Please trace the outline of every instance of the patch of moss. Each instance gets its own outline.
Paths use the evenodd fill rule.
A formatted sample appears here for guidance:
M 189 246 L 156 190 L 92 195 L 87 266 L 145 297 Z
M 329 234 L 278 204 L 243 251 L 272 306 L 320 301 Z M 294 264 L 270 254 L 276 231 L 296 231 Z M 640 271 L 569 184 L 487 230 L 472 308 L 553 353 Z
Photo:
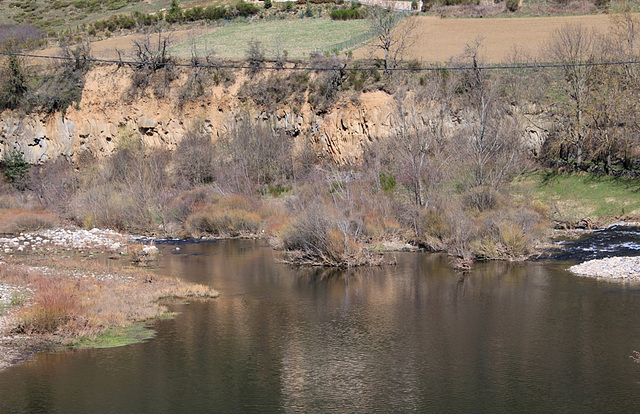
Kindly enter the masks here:
M 110 328 L 102 334 L 94 338 L 84 337 L 79 340 L 78 343 L 73 346 L 76 348 L 109 348 L 122 346 L 141 342 L 153 338 L 155 335 L 155 331 L 151 329 L 144 323 L 137 323 L 123 327 Z

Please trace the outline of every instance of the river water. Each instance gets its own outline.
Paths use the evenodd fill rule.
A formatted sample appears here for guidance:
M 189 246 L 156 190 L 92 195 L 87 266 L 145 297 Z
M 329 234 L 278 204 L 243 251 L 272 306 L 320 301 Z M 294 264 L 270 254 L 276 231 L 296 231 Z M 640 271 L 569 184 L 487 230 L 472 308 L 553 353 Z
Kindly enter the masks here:
M 180 313 L 175 319 L 155 321 L 156 337 L 143 343 L 111 349 L 77 350 L 42 354 L 30 362 L 0 372 L 0 412 L 115 413 L 303 412 L 314 413 L 433 412 L 487 413 L 506 412 L 638 412 L 640 408 L 640 366 L 629 358 L 635 348 L 640 350 L 640 288 L 572 276 L 565 269 L 574 262 L 494 263 L 480 264 L 465 277 L 450 270 L 445 257 L 429 254 L 397 253 L 398 266 L 340 271 L 321 269 L 297 269 L 275 262 L 274 252 L 260 241 L 222 241 L 196 244 L 162 245 L 163 257 L 158 272 L 213 286 L 222 293 L 216 300 L 171 306 Z

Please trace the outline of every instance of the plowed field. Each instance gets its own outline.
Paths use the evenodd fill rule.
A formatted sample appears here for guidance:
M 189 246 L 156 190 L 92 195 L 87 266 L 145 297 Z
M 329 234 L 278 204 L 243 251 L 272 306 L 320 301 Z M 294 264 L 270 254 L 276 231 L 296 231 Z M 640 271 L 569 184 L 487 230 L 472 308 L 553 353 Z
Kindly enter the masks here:
M 532 56 L 537 57 L 542 48 L 549 40 L 552 33 L 564 25 L 571 24 L 580 24 L 586 27 L 590 27 L 601 33 L 607 32 L 611 24 L 611 18 L 607 15 L 589 15 L 585 16 L 571 16 L 520 18 L 505 18 L 445 19 L 433 16 L 420 16 L 415 18 L 418 22 L 415 32 L 417 38 L 415 44 L 408 51 L 404 59 L 415 59 L 427 62 L 445 62 L 462 54 L 466 45 L 472 43 L 478 38 L 482 38 L 483 52 L 486 61 L 492 63 L 500 63 L 508 61 L 509 57 L 513 55 L 514 48 L 526 51 Z M 356 58 L 366 58 L 370 56 L 370 49 L 366 47 L 357 50 L 354 54 Z

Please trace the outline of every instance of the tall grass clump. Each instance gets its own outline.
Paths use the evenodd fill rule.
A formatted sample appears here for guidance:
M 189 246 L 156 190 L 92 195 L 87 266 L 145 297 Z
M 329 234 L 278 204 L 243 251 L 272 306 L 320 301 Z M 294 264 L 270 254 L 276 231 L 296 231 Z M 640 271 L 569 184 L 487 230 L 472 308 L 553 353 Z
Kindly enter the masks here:
M 32 300 L 33 304 L 22 309 L 18 314 L 18 324 L 15 330 L 18 333 L 33 334 L 52 334 L 70 322 L 79 318 L 81 313 L 79 306 L 76 287 L 67 281 L 39 279 L 36 285 L 36 292 Z
M 18 234 L 22 232 L 29 232 L 53 228 L 60 224 L 60 219 L 53 213 L 42 211 L 33 211 L 21 209 L 7 209 L 0 212 L 0 233 L 13 234 Z
M 234 237 L 246 235 L 256 234 L 261 226 L 261 217 L 252 209 L 248 200 L 244 196 L 236 195 L 225 199 L 221 199 L 217 202 L 206 206 L 200 210 L 193 213 L 186 218 L 185 224 L 185 228 L 188 233 L 195 237 L 208 235 L 219 237 Z

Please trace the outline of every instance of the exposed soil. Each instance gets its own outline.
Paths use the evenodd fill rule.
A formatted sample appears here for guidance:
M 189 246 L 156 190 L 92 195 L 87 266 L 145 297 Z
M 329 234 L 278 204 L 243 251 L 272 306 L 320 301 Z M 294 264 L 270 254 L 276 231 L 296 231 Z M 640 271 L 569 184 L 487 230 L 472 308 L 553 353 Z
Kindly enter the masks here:
M 586 16 L 567 16 L 516 18 L 471 18 L 450 19 L 433 16 L 419 16 L 414 18 L 418 20 L 416 32 L 417 39 L 404 58 L 428 62 L 446 62 L 464 53 L 466 45 L 474 43 L 478 39 L 482 39 L 484 57 L 488 63 L 499 63 L 508 62 L 515 49 L 526 51 L 533 57 L 537 57 L 548 42 L 553 32 L 565 25 L 580 24 L 605 34 L 611 26 L 611 18 L 607 15 L 588 15 Z M 370 48 L 364 47 L 354 53 L 354 58 L 370 58 Z
M 125 55 L 129 56 L 134 41 L 142 41 L 147 35 L 134 33 L 122 36 L 115 36 L 101 40 L 92 41 L 91 46 L 92 55 L 97 58 L 112 59 L 118 58 L 117 50 L 123 51 Z M 184 42 L 215 30 L 218 27 L 212 27 L 196 26 L 192 28 L 166 32 L 168 33 L 172 44 L 176 44 Z M 59 47 L 52 47 L 37 53 L 49 56 L 54 56 L 59 55 L 60 51 Z M 152 42 L 154 38 L 152 34 L 151 38 Z M 155 39 L 157 42 L 157 34 Z

